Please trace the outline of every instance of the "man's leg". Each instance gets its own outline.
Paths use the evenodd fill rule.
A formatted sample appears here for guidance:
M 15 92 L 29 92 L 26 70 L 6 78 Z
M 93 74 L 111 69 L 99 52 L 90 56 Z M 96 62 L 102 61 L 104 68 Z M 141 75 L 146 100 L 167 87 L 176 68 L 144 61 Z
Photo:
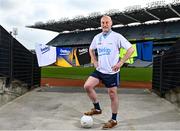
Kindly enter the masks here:
M 84 89 L 86 90 L 87 94 L 91 100 L 94 105 L 94 109 L 93 109 L 89 112 L 83 113 L 86 115 L 88 115 L 101 114 L 101 110 L 99 105 L 99 101 L 97 99 L 97 95 L 94 89 L 97 84 L 99 83 L 99 79 L 98 79 L 94 77 L 90 76 L 87 80 L 84 85 Z
M 117 114 L 118 113 L 118 109 L 119 103 L 117 91 L 117 87 L 111 87 L 113 88 L 108 88 L 108 93 L 110 97 L 111 101 L 111 106 L 112 114 Z M 113 119 L 116 120 L 116 118 Z M 112 116 L 113 118 L 113 115 Z
M 108 93 L 110 97 L 111 101 L 111 105 L 112 115 L 111 120 L 110 120 L 106 123 L 104 124 L 103 129 L 113 128 L 113 127 L 117 125 L 117 120 L 116 119 L 118 111 L 119 99 L 118 101 L 117 87 L 110 87 L 112 88 L 108 88 Z
M 99 79 L 95 78 L 96 77 L 89 76 L 89 77 L 86 81 L 84 85 L 84 89 L 85 89 L 89 97 L 93 103 L 99 102 L 97 100 L 97 95 L 94 89 L 97 84 L 99 83 Z

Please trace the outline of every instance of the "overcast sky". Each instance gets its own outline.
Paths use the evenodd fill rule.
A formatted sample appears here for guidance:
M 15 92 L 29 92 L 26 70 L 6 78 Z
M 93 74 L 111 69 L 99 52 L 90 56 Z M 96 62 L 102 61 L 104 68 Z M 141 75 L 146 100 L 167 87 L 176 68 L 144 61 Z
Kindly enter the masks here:
M 37 22 L 41 21 L 45 23 L 46 22 L 50 20 L 54 20 L 58 21 L 60 19 L 64 17 L 72 18 L 78 15 L 82 15 L 86 16 L 91 13 L 94 12 L 101 12 L 102 14 L 111 9 L 118 9 L 121 11 L 125 10 L 128 6 L 141 5 L 141 7 L 143 7 L 147 6 L 147 3 L 151 2 L 156 0 L 0 0 L 0 23 L 8 32 L 13 30 L 13 28 L 17 28 L 18 30 L 18 34 L 16 37 L 19 42 L 23 44 L 26 48 L 30 49 L 34 49 L 35 48 L 35 44 L 40 43 L 45 43 L 45 44 L 59 34 L 55 32 L 54 32 L 36 29 L 26 28 L 25 26 L 34 24 Z M 167 0 L 164 2 L 168 3 L 174 1 L 172 0 Z

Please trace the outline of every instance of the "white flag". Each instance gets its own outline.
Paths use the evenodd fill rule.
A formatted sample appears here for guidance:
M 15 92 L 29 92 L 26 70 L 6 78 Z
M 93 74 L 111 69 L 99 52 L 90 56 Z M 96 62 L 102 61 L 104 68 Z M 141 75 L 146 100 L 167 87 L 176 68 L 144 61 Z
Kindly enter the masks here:
M 44 44 L 37 44 L 35 50 L 38 61 L 38 63 L 39 67 L 46 66 L 51 64 L 55 62 L 56 62 L 56 47 L 49 46 Z

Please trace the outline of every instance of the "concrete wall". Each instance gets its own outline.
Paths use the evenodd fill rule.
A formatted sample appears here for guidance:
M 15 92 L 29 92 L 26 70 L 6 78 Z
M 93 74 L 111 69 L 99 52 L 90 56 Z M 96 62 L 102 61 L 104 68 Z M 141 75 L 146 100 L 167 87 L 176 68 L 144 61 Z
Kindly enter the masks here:
M 174 104 L 178 107 L 180 108 L 180 87 L 176 87 L 176 88 L 170 90 L 165 94 L 165 98 L 169 101 Z
M 11 83 L 13 84 L 9 87 L 7 87 L 5 86 L 6 78 L 0 78 L 0 106 L 1 106 L 9 102 L 10 101 L 11 101 L 16 98 L 22 95 L 28 91 L 28 89 L 27 85 L 22 83 L 22 82 L 16 80 Z

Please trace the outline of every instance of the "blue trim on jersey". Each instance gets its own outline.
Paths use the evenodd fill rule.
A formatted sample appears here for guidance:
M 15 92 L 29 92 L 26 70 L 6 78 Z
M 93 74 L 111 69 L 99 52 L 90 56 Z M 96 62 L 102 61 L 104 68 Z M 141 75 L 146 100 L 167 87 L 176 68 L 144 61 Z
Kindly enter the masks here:
M 102 33 L 99 37 L 99 41 L 101 44 L 102 38 L 103 37 L 104 38 L 108 38 L 106 37 L 110 35 L 109 34 L 113 31 L 111 30 L 107 31 L 109 32 L 102 32 Z
M 107 36 L 113 31 L 111 30 L 107 31 L 109 32 L 102 32 L 102 36 L 105 38 L 107 38 Z

